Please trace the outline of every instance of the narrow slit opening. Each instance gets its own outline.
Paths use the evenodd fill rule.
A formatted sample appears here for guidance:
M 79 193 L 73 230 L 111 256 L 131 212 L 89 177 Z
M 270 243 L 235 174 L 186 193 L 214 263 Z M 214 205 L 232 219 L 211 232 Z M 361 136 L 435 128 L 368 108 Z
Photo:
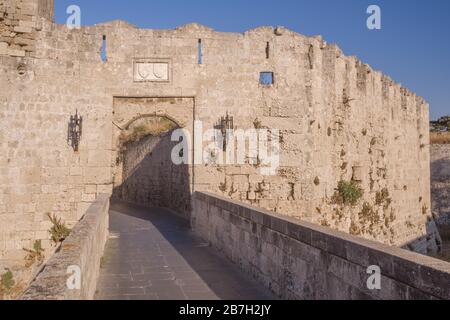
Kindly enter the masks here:
M 202 39 L 198 39 L 198 64 L 201 65 L 203 61 L 202 43 Z
M 269 59 L 270 57 L 270 44 L 268 41 L 266 44 L 266 59 Z
M 102 62 L 107 62 L 107 59 L 106 44 L 107 46 L 106 41 L 106 35 L 103 35 L 102 40 L 101 54 L 100 54 Z

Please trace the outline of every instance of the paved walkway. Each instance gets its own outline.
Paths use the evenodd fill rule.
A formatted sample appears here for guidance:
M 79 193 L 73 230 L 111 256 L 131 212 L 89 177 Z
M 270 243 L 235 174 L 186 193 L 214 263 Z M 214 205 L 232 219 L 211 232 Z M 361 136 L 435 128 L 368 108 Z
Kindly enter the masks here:
M 96 299 L 103 300 L 254 300 L 265 300 L 274 298 L 264 287 L 256 283 L 244 274 L 233 264 L 219 255 L 189 230 L 189 223 L 164 209 L 149 209 L 122 203 L 117 203 L 111 206 L 110 217 L 110 235 L 102 262 L 101 274 L 98 284 Z

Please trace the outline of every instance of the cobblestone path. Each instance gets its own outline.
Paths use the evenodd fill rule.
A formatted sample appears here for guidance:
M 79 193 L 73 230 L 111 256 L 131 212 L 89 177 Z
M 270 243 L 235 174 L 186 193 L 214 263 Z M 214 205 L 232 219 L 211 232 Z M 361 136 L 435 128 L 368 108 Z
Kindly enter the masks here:
M 190 231 L 189 222 L 164 209 L 149 209 L 122 203 L 116 203 L 111 206 L 110 215 L 110 235 L 102 262 L 101 273 L 97 288 L 96 299 L 103 300 L 254 300 L 265 300 L 274 298 L 268 290 L 245 275 L 232 263 L 218 254 Z

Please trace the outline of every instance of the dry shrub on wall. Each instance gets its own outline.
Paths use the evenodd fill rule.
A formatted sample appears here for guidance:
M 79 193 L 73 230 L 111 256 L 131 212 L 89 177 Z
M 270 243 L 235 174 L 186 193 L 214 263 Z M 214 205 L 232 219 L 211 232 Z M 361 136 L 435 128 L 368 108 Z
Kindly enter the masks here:
M 149 123 L 140 123 L 133 126 L 122 132 L 119 139 L 120 144 L 123 145 L 127 143 L 139 141 L 147 136 L 158 136 L 162 134 L 170 131 L 178 127 L 174 122 L 169 119 L 161 117 Z
M 61 218 L 56 217 L 56 215 L 52 215 L 49 213 L 47 213 L 47 216 L 53 225 L 49 231 L 52 241 L 56 244 L 63 242 L 69 235 L 71 231 L 61 219 Z

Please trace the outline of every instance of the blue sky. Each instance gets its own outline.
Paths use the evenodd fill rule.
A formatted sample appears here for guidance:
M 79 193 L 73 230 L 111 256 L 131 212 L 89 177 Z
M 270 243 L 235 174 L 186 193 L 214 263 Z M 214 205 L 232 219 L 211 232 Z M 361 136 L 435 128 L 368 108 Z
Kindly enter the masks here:
M 425 98 L 431 105 L 431 117 L 435 119 L 445 114 L 450 114 L 450 0 L 371 0 L 219 0 L 127 0 L 55 0 L 55 11 L 57 23 L 65 23 L 67 18 L 66 9 L 71 4 L 80 5 L 82 12 L 82 25 L 89 25 L 115 19 L 123 19 L 140 27 L 161 29 L 172 28 L 190 22 L 197 22 L 221 31 L 241 32 L 262 25 L 282 25 L 305 35 L 314 35 L 321 34 L 327 42 L 337 43 L 346 55 L 355 55 L 375 69 L 380 70 L 408 88 Z M 366 26 L 367 15 L 366 10 L 370 4 L 379 5 L 382 11 L 382 30 L 369 31 Z

